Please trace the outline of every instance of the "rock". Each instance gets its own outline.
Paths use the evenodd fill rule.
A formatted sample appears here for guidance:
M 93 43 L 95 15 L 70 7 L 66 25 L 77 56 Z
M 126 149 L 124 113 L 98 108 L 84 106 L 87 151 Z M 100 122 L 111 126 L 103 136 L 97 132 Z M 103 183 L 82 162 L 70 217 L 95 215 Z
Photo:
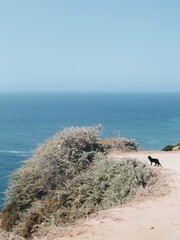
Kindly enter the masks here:
M 180 145 L 176 146 L 175 146 L 172 151 L 180 151 Z

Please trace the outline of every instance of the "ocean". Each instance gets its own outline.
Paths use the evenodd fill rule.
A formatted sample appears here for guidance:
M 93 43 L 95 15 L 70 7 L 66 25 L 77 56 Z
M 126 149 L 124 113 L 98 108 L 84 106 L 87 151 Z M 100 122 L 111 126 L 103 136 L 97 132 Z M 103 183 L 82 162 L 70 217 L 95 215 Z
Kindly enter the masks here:
M 0 202 L 2 205 L 3 199 L 3 193 L 7 187 L 9 176 L 14 170 L 21 166 L 22 162 L 31 157 L 32 153 L 38 146 L 41 143 L 59 131 L 71 126 L 93 126 L 101 124 L 102 128 L 101 137 L 124 137 L 136 139 L 140 148 L 148 150 L 160 150 L 165 146 L 169 144 L 175 144 L 180 142 L 180 93 L 120 93 L 98 92 L 91 93 L 85 92 L 77 93 L 71 92 L 67 93 L 0 93 L 0 186 Z

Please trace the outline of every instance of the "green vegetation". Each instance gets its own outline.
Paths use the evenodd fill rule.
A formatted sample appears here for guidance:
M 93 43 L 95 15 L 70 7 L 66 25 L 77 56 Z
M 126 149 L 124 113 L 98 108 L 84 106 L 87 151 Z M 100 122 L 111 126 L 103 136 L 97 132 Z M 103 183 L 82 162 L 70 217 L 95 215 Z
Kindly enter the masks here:
M 177 145 L 168 145 L 163 148 L 162 151 L 169 151 L 180 150 L 180 143 L 175 144 Z
M 172 151 L 174 147 L 173 145 L 169 145 L 165 146 L 162 150 L 163 151 Z
M 73 128 L 65 129 L 63 132 L 59 133 L 40 146 L 34 153 L 31 159 L 25 161 L 23 166 L 12 175 L 10 185 L 6 193 L 6 204 L 1 216 L 3 227 L 8 231 L 14 230 L 18 234 L 27 238 L 36 229 L 38 225 L 44 222 L 48 224 L 62 224 L 72 222 L 78 218 L 85 217 L 89 214 L 101 209 L 106 209 L 117 204 L 122 204 L 130 200 L 139 187 L 146 187 L 146 185 L 151 183 L 154 175 L 148 167 L 144 164 L 135 160 L 131 160 L 127 159 L 119 162 L 108 160 L 105 154 L 111 147 L 107 147 L 103 140 L 99 139 L 100 127 L 90 127 L 86 128 Z M 130 151 L 137 149 L 132 147 L 134 143 L 126 146 L 126 151 L 130 145 Z M 117 149 L 123 149 L 118 139 Z M 124 147 L 126 140 L 123 140 Z

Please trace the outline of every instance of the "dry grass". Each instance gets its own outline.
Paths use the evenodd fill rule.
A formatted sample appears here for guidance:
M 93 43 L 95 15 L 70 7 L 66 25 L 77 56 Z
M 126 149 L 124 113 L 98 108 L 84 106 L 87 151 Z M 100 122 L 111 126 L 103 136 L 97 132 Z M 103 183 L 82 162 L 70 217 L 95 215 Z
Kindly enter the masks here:
M 33 155 L 32 158 L 25 162 L 23 166 L 12 175 L 11 183 L 6 193 L 6 204 L 1 217 L 3 226 L 5 230 L 9 231 L 13 230 L 15 234 L 18 234 L 27 238 L 34 232 L 41 223 L 52 224 L 58 225 L 72 222 L 80 217 L 84 217 L 100 209 L 106 209 L 114 205 L 125 203 L 130 200 L 140 186 L 144 188 L 150 182 L 154 175 L 147 166 L 135 160 L 126 160 L 122 162 L 108 161 L 103 153 L 105 148 L 102 141 L 99 140 L 100 127 L 90 127 L 88 128 L 74 128 L 66 129 L 62 132 L 56 135 L 38 148 Z M 122 140 L 124 145 L 128 146 L 135 146 L 134 142 L 128 141 L 132 144 L 126 145 Z M 118 139 L 118 147 L 121 145 Z
M 124 152 L 131 152 L 136 151 L 138 150 L 138 146 L 136 141 L 133 139 L 121 138 L 117 137 L 119 138 L 111 138 L 101 139 L 101 142 L 104 148 L 104 151 L 108 153 L 109 152 L 117 151 Z

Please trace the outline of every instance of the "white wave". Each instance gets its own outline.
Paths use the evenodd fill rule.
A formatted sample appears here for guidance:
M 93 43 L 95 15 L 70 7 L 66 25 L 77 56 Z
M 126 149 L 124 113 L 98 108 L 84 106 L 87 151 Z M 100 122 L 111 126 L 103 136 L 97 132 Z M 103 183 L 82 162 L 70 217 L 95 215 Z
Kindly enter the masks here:
M 32 151 L 24 151 L 10 150 L 0 150 L 0 153 L 8 153 L 19 154 L 22 155 L 20 154 L 31 155 L 32 153 Z

